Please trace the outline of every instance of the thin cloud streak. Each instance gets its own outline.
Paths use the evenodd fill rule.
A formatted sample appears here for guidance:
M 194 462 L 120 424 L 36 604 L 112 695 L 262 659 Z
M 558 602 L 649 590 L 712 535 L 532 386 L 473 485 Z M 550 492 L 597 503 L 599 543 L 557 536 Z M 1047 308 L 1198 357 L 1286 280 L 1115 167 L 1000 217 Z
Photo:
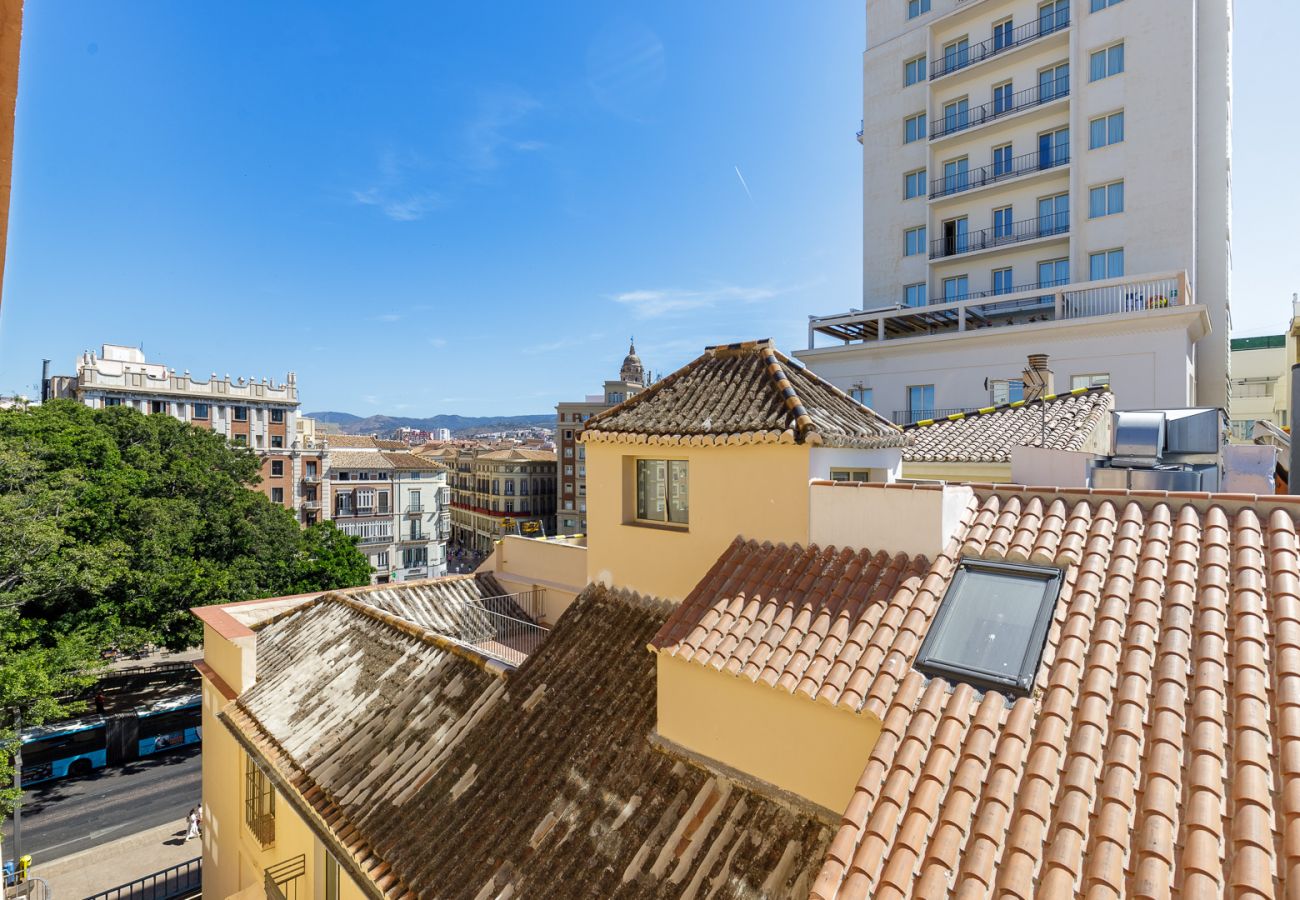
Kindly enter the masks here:
M 669 289 L 635 290 L 614 295 L 613 300 L 628 307 L 636 318 L 645 319 L 655 318 L 710 308 L 723 304 L 736 305 L 756 303 L 772 299 L 788 291 L 762 287 L 748 287 L 733 285 L 725 285 L 717 287 L 697 290 Z
M 733 167 L 738 178 L 745 192 L 751 203 L 753 203 L 753 196 L 737 164 Z

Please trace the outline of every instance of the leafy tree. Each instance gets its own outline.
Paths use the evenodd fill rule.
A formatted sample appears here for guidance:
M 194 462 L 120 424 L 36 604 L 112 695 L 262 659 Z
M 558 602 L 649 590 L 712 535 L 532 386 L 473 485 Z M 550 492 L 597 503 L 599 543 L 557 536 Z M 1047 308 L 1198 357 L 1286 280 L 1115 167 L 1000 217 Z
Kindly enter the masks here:
M 57 401 L 27 410 L 0 410 L 0 745 L 13 740 L 9 710 L 22 709 L 25 724 L 33 724 L 62 712 L 55 697 L 83 684 L 104 646 L 152 643 L 179 650 L 199 643 L 202 629 L 188 609 L 201 605 L 366 584 L 370 574 L 369 564 L 352 539 L 327 522 L 303 530 L 291 513 L 250 488 L 259 481 L 259 461 L 251 450 L 229 445 L 223 437 L 162 415 L 145 415 L 123 406 L 96 410 L 68 401 Z M 10 782 L 6 753 L 0 752 L 0 786 Z

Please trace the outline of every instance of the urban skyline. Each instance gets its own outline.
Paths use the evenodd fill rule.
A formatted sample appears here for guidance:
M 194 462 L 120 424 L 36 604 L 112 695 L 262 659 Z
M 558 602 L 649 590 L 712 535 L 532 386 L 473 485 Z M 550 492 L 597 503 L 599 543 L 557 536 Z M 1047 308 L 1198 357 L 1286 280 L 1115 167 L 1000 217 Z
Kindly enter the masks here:
M 541 21 L 523 9 L 501 33 L 471 13 L 399 14 L 365 25 L 341 10 L 286 9 L 247 33 L 237 68 L 213 56 L 244 17 L 215 22 L 196 12 L 155 6 L 116 19 L 89 7 L 73 17 L 29 9 L 22 57 L 8 292 L 0 327 L 0 392 L 31 393 L 44 356 L 58 369 L 103 341 L 140 345 L 150 353 L 235 376 L 293 369 L 304 386 L 303 409 L 398 415 L 545 413 L 559 397 L 580 396 L 621 360 L 630 333 L 655 371 L 672 371 L 705 344 L 769 336 L 788 350 L 802 346 L 807 317 L 849 308 L 862 298 L 860 148 L 853 139 L 861 98 L 862 5 L 849 3 L 814 10 L 665 8 L 636 21 L 575 9 Z M 1233 335 L 1278 331 L 1300 276 L 1283 245 L 1261 147 L 1276 144 L 1278 90 L 1265 71 L 1286 28 L 1242 17 L 1235 23 Z M 396 391 L 385 370 L 395 356 L 422 360 L 425 377 Z M 506 364 L 486 366 L 472 358 L 484 344 L 509 334 Z M 132 99 L 111 128 L 104 114 L 109 97 Z M 186 91 L 212 101 L 199 112 L 179 104 Z M 221 306 L 247 310 L 250 321 L 208 314 Z M 239 122 L 251 127 L 237 142 L 219 129 Z M 358 327 L 373 338 L 358 347 L 344 339 Z M 528 33 L 545 33 L 544 50 L 524 40 Z M 84 261 L 77 267 L 59 266 L 59 255 Z M 284 60 L 267 49 L 283 41 Z

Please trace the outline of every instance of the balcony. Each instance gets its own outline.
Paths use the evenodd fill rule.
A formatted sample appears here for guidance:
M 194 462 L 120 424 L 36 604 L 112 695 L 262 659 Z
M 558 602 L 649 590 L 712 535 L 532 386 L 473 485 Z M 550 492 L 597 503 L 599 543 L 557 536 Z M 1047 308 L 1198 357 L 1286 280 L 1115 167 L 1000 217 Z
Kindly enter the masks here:
M 975 169 L 933 179 L 931 183 L 929 198 L 933 200 L 988 186 L 1033 173 L 1052 170 L 1070 164 L 1069 151 L 1063 148 L 1052 152 L 1037 151 L 1017 157 L 1005 162 L 992 164 Z
M 956 415 L 974 411 L 978 407 L 962 407 L 960 408 L 938 408 L 907 410 L 893 410 L 892 415 L 892 421 L 899 425 L 906 425 L 918 421 L 941 419 Z
M 319 484 L 321 480 L 319 474 L 312 474 L 304 474 L 301 479 L 302 483 L 307 484 Z
M 424 508 L 418 505 L 409 507 L 405 512 L 406 517 L 421 517 L 425 512 Z
M 989 102 L 973 108 L 944 114 L 931 124 L 929 137 L 931 141 L 1012 115 L 1016 113 L 1062 99 L 1069 96 L 1069 77 L 1061 77 Z
M 991 227 L 972 232 L 955 232 L 931 241 L 929 258 L 933 260 L 968 254 L 1043 238 L 1063 236 L 1069 234 L 1069 214 L 1058 213 L 1013 224 L 1009 227 Z
M 1014 49 L 1067 28 L 1070 23 L 1068 10 L 1059 15 L 1048 13 L 1029 23 L 1014 29 L 1009 34 L 1004 33 L 960 51 L 946 52 L 930 64 L 930 79 L 934 80 Z
M 989 328 L 1018 327 L 1039 323 L 1061 322 L 1116 315 L 1151 315 L 1194 304 L 1185 271 L 1084 282 L 1031 285 L 996 294 L 991 292 L 971 293 L 951 298 L 937 298 L 923 306 L 892 305 L 822 317 L 809 317 L 808 350 L 816 349 L 816 335 L 831 337 L 847 345 L 857 343 L 879 345 L 893 340 L 930 338 Z

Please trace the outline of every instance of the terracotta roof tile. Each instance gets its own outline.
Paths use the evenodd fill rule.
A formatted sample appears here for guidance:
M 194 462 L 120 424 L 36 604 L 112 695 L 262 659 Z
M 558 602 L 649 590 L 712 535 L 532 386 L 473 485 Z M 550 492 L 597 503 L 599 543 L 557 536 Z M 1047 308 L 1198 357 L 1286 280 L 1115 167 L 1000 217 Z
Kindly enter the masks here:
M 814 898 L 900 897 L 1215 896 L 1276 896 L 1300 890 L 1300 651 L 1300 551 L 1294 510 L 1265 498 L 1233 499 L 1231 508 L 1195 497 L 1184 501 L 1090 492 L 1084 501 L 1041 491 L 982 491 L 965 529 L 910 593 L 898 587 L 875 628 L 869 651 L 853 673 L 884 727 L 813 887 Z M 926 625 L 956 555 L 1019 559 L 1028 547 L 1031 558 L 1054 559 L 1065 568 L 1062 587 L 1034 693 L 1009 705 L 1001 696 L 931 678 L 921 698 L 909 616 Z
M 1012 446 L 1030 446 L 1069 450 L 1083 450 L 1106 424 L 1115 399 L 1107 387 L 1078 390 L 1033 401 L 1021 401 L 945 418 L 910 424 L 904 429 L 914 440 L 904 451 L 903 459 L 910 462 L 1009 463 Z
M 804 443 L 846 447 L 902 447 L 909 441 L 900 428 L 861 404 L 775 348 L 771 341 L 765 340 L 708 348 L 702 356 L 615 407 L 593 416 L 584 426 L 583 440 L 646 438 L 685 440 Z
M 594 586 L 582 592 L 529 663 L 503 679 L 425 639 L 416 627 L 396 627 L 377 610 L 381 604 L 417 618 L 428 598 L 384 599 L 385 591 L 363 590 L 354 597 L 331 596 L 261 627 L 258 640 L 258 681 L 221 713 L 228 726 L 308 808 L 310 815 L 388 897 L 717 897 L 805 898 L 833 829 L 818 817 L 661 751 L 651 743 L 656 721 L 655 661 L 643 648 L 667 618 L 664 606 Z

